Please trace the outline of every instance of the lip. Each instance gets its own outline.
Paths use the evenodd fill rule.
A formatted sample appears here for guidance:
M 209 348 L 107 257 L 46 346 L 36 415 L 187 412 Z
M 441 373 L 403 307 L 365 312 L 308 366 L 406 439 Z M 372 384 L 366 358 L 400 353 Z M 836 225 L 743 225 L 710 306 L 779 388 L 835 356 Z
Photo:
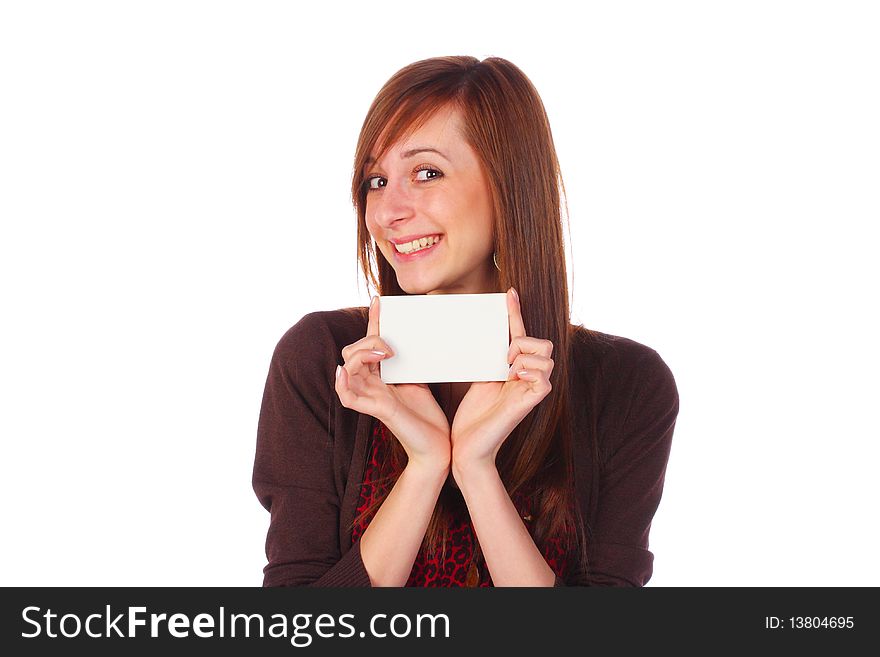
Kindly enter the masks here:
M 441 238 L 430 247 L 408 254 L 399 253 L 396 248 L 392 247 L 392 251 L 395 261 L 404 263 L 423 258 L 428 257 L 436 251 L 437 247 L 445 242 L 444 235 L 432 233 L 419 236 L 417 237 L 426 237 L 429 235 L 437 235 Z M 417 239 L 416 235 L 410 240 L 403 238 L 397 243 L 404 243 L 413 239 Z

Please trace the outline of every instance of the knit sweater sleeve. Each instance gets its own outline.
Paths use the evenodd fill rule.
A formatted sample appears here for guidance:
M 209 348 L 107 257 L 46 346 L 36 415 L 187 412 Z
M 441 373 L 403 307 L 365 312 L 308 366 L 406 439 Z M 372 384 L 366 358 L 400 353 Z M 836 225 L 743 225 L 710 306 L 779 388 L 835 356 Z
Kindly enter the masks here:
M 340 495 L 334 475 L 334 442 L 330 426 L 336 367 L 340 354 L 322 313 L 310 313 L 289 329 L 277 344 L 271 360 L 260 411 L 252 484 L 259 501 L 271 514 L 265 546 L 268 563 L 264 569 L 263 586 L 370 586 L 371 582 L 361 559 L 359 541 L 343 554 L 339 533 Z
M 588 571 L 572 573 L 567 582 L 583 586 L 644 586 L 653 573 L 653 555 L 649 550 L 649 530 L 661 498 L 672 439 L 679 408 L 678 390 L 672 372 L 656 351 L 643 347 L 642 355 L 634 360 L 634 365 L 623 368 L 618 377 L 619 386 L 611 391 L 613 398 L 608 405 L 614 409 L 603 449 L 604 460 L 600 478 L 597 511 L 588 542 Z M 557 578 L 557 586 L 566 584 Z

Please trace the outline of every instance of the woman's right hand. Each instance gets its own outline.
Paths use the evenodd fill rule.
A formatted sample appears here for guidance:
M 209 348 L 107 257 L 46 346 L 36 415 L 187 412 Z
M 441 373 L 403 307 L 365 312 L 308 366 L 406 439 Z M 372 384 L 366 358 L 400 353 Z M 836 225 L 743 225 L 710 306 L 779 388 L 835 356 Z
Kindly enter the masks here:
M 448 467 L 451 459 L 450 426 L 445 414 L 438 404 L 427 384 L 386 384 L 380 379 L 379 362 L 394 355 L 393 350 L 379 336 L 379 296 L 370 303 L 367 336 L 342 349 L 344 364 L 337 371 L 335 389 L 343 406 L 376 417 L 388 427 L 401 443 L 409 459 L 409 463 L 433 467 Z

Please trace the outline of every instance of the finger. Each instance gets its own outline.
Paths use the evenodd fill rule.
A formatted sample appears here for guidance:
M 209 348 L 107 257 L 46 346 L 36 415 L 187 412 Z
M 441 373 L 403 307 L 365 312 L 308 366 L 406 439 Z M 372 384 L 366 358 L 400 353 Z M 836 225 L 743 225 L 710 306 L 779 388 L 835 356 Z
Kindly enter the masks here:
M 553 343 L 548 340 L 525 336 L 522 336 L 512 339 L 507 356 L 507 362 L 511 364 L 518 354 L 534 354 L 543 356 L 547 358 L 551 356 L 553 349 Z
M 517 337 L 525 336 L 526 333 L 521 313 L 521 306 L 513 286 L 507 291 L 507 303 L 510 335 L 512 340 Z
M 528 388 L 531 392 L 545 397 L 552 389 L 548 373 L 539 369 L 534 369 L 512 368 L 511 373 L 511 381 L 521 381 L 528 384 Z
M 341 399 L 343 391 L 348 391 L 349 375 L 344 365 L 338 365 L 336 369 L 335 379 L 335 383 L 334 385 L 335 389 L 340 396 Z
M 555 364 L 553 360 L 539 355 L 523 354 L 519 354 L 512 364 L 512 368 L 519 369 L 540 370 L 548 373 L 552 371 Z
M 357 396 L 349 387 L 350 382 L 349 375 L 344 366 L 337 366 L 336 377 L 334 388 L 341 402 L 346 408 L 350 408 L 357 398 Z
M 341 353 L 344 361 L 349 361 L 352 354 L 361 349 L 385 351 L 390 358 L 395 355 L 394 350 L 383 340 L 378 336 L 372 335 L 368 335 L 354 343 L 348 345 L 342 349 Z
M 371 366 L 390 356 L 387 353 L 380 350 L 360 349 L 353 352 L 350 358 L 346 360 L 344 367 L 349 374 L 356 375 L 361 374 L 360 370 L 366 365 Z M 368 367 L 371 373 L 375 371 L 375 367 Z
M 516 374 L 523 370 L 542 373 L 548 377 L 552 371 L 555 364 L 553 360 L 542 356 L 526 354 L 520 354 L 514 360 L 509 371 L 508 380 L 516 378 Z
M 369 396 L 360 395 L 350 386 L 351 382 L 350 375 L 343 365 L 337 371 L 335 386 L 335 390 L 343 406 L 361 412 L 370 414 L 374 413 L 372 401 Z
M 379 311 L 380 299 L 378 295 L 372 298 L 369 307 L 368 318 L 367 337 L 372 335 L 379 336 Z
M 546 375 L 542 372 L 531 370 L 520 370 L 514 374 L 517 379 L 528 383 L 532 391 L 544 395 L 548 394 L 552 389 L 552 385 Z

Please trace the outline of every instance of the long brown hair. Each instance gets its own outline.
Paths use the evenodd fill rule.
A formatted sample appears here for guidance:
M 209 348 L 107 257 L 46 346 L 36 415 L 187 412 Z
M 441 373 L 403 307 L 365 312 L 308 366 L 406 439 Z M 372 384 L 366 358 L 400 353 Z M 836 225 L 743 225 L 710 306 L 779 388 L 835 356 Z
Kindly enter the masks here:
M 534 510 L 529 529 L 539 549 L 545 549 L 552 538 L 559 537 L 570 558 L 569 568 L 586 570 L 586 541 L 574 487 L 572 428 L 569 407 L 569 389 L 571 334 L 569 303 L 559 188 L 564 198 L 564 187 L 545 107 L 532 83 L 520 69 L 503 58 L 491 57 L 481 60 L 466 56 L 446 56 L 417 61 L 396 72 L 380 90 L 367 113 L 356 148 L 351 193 L 358 217 L 358 261 L 369 288 L 371 283 L 380 295 L 404 295 L 393 269 L 372 240 L 366 225 L 365 166 L 375 147 L 377 160 L 397 141 L 409 135 L 443 107 L 452 106 L 461 112 L 464 138 L 477 153 L 488 180 L 494 208 L 497 292 L 503 292 L 512 286 L 518 291 L 527 335 L 553 341 L 552 392 L 526 416 L 504 442 L 495 461 L 508 494 L 530 495 Z M 445 553 L 451 516 L 457 500 L 451 490 L 443 488 L 423 541 L 430 555 L 439 547 Z M 380 465 L 380 481 L 393 484 L 407 458 L 401 444 L 394 439 L 387 462 Z M 391 487 L 379 485 L 380 497 L 354 521 L 358 522 L 374 513 Z M 478 565 L 483 561 L 478 544 L 474 556 Z

